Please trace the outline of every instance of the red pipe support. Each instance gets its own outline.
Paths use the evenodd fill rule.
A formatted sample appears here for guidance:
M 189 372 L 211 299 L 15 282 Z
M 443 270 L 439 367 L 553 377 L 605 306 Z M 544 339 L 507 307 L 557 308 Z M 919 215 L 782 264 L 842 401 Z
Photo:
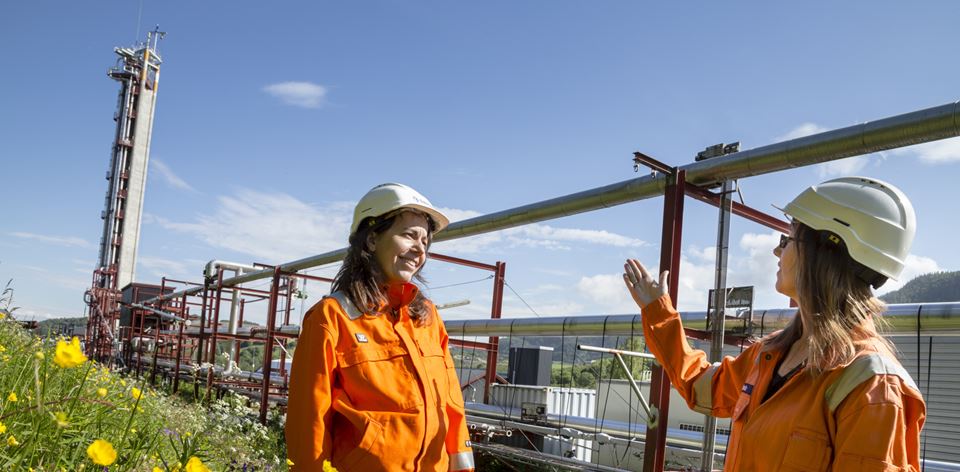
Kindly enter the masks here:
M 671 298 L 676 305 L 678 288 L 681 248 L 685 178 L 685 170 L 677 170 L 670 178 L 670 182 L 666 187 L 664 196 L 663 229 L 661 246 L 660 269 L 657 274 L 652 274 L 656 280 L 664 270 L 669 270 L 668 283 Z M 644 464 L 644 472 L 663 472 L 670 393 L 670 383 L 660 364 L 654 364 L 652 373 L 650 397 L 651 403 L 658 409 L 657 426 L 647 429 L 645 441 Z

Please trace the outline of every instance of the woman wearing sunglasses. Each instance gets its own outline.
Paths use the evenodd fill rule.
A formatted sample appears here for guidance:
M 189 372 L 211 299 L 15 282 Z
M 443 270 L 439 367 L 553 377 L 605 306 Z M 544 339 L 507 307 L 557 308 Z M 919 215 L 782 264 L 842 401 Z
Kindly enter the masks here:
M 915 213 L 907 197 L 894 186 L 874 179 L 851 177 L 835 179 L 807 189 L 782 210 L 792 219 L 791 234 L 783 236 L 774 253 L 779 259 L 776 290 L 797 302 L 797 314 L 785 328 L 758 341 L 739 355 L 711 365 L 704 352 L 690 348 L 667 290 L 667 271 L 656 280 L 637 260 L 627 260 L 623 279 L 642 312 L 646 343 L 691 408 L 716 417 L 733 418 L 724 470 L 920 471 L 919 437 L 925 416 L 925 404 L 913 380 L 897 360 L 892 344 L 877 332 L 876 322 L 886 308 L 872 291 L 901 273 L 915 233 Z

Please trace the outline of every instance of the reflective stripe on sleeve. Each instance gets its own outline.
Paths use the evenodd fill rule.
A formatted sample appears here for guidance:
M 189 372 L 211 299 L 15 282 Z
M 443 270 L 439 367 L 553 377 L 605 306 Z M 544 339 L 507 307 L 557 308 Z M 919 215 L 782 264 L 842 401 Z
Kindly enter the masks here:
M 712 383 L 713 377 L 721 364 L 718 362 L 713 364 L 706 370 L 693 382 L 694 406 L 694 410 L 703 414 L 711 414 L 713 405 L 712 398 Z
M 475 468 L 473 456 L 471 450 L 449 455 L 449 471 L 460 471 L 473 469 Z

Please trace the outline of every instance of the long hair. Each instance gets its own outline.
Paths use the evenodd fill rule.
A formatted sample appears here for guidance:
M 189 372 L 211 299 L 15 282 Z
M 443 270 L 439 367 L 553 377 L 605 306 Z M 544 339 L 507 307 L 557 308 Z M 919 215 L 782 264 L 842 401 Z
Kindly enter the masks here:
M 799 309 L 797 315 L 780 333 L 773 335 L 766 341 L 768 345 L 784 352 L 802 336 L 804 330 L 809 330 L 806 364 L 813 375 L 848 364 L 861 351 L 869 346 L 895 358 L 893 345 L 878 332 L 877 323 L 884 323 L 880 317 L 887 305 L 873 295 L 870 284 L 864 280 L 863 273 L 871 271 L 851 258 L 844 242 L 833 233 L 815 230 L 801 223 L 797 225 L 794 236 L 797 252 L 797 285 Z
M 367 242 L 371 236 L 375 238 L 390 228 L 403 212 L 411 212 L 423 215 L 428 220 L 428 241 L 432 241 L 432 237 L 435 230 L 435 223 L 425 213 L 410 209 L 401 209 L 379 217 L 365 219 L 354 234 L 350 237 L 348 251 L 332 285 L 332 291 L 343 291 L 359 310 L 365 313 L 379 314 L 376 312 L 388 303 L 387 297 L 384 291 L 385 277 L 376 259 L 374 252 L 369 249 Z M 408 307 L 410 315 L 418 326 L 428 324 L 431 320 L 432 310 L 421 290 Z M 425 284 L 425 280 L 420 273 L 422 267 L 415 273 L 415 280 Z M 429 243 L 425 250 L 429 249 Z

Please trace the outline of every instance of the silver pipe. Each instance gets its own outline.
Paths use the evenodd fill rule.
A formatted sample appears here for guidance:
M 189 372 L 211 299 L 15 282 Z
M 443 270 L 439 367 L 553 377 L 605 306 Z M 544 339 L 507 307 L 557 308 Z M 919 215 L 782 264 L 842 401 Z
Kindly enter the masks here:
M 960 136 L 960 101 L 946 104 L 739 152 L 722 157 L 696 162 L 678 167 L 686 171 L 687 181 L 697 186 L 708 186 L 727 180 L 734 180 L 859 155 L 953 137 Z M 435 242 L 456 239 L 615 206 L 663 194 L 667 179 L 662 175 L 649 175 L 473 218 L 451 224 L 435 238 Z M 280 265 L 281 271 L 292 272 L 340 261 L 346 254 L 346 247 Z M 223 280 L 224 286 L 232 286 L 273 276 L 272 268 Z M 147 303 L 199 293 L 203 288 L 195 287 L 152 299 Z
M 485 319 L 475 320 L 446 320 L 445 325 L 449 335 L 458 337 L 475 336 L 561 336 L 642 335 L 641 315 L 633 314 L 558 317 Z M 960 302 L 944 302 L 939 303 L 905 304 L 891 304 L 883 317 L 892 323 L 890 332 L 916 332 L 918 320 L 919 326 L 924 332 L 954 330 L 960 330 Z M 795 308 L 754 310 L 754 322 L 758 324 L 762 321 L 764 334 L 782 327 L 797 313 Z M 681 312 L 681 319 L 688 321 L 701 321 L 706 319 L 706 311 Z

